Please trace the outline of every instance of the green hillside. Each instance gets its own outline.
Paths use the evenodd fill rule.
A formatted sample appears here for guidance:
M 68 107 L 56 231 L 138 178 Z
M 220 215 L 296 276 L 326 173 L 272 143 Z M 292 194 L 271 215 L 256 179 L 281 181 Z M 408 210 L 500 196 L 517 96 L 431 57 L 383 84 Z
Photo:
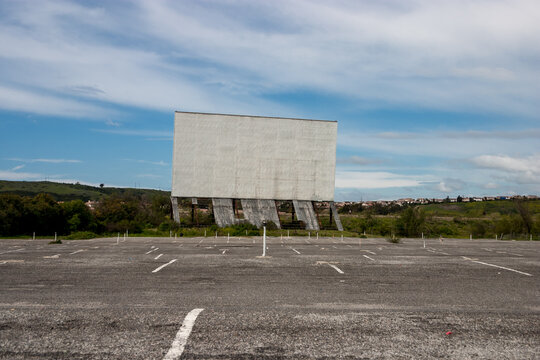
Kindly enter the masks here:
M 84 201 L 93 200 L 98 200 L 109 195 L 121 195 L 130 194 L 138 197 L 143 196 L 147 196 L 152 197 L 156 195 L 161 195 L 170 196 L 170 192 L 150 189 L 125 188 L 103 187 L 104 188 L 78 184 L 59 183 L 47 181 L 10 181 L 0 180 L 0 194 L 14 194 L 22 196 L 34 196 L 40 193 L 45 193 L 51 195 L 56 201 L 66 201 L 79 199 Z

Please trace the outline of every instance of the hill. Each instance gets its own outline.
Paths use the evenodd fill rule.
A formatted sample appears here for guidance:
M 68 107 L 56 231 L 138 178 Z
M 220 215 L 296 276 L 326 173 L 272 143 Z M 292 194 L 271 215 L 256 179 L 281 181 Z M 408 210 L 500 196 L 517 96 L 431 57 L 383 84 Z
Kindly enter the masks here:
M 0 180 L 0 194 L 14 194 L 22 196 L 34 196 L 40 193 L 45 193 L 51 195 L 56 201 L 67 201 L 80 199 L 84 201 L 93 200 L 98 200 L 110 195 L 119 195 L 130 194 L 138 196 L 144 196 L 153 197 L 156 195 L 170 196 L 170 192 L 166 191 L 150 189 L 128 188 L 102 187 L 96 187 L 87 185 L 77 184 L 60 183 L 47 181 L 12 181 Z

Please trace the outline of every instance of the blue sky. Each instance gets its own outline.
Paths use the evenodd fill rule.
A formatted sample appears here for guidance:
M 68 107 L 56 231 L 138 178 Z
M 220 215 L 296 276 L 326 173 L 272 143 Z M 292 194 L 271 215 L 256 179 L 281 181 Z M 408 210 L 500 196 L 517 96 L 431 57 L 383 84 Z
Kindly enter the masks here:
M 338 120 L 339 124 L 335 199 L 340 200 L 361 200 L 507 194 L 540 194 L 540 3 L 536 1 L 475 0 L 435 1 L 240 1 L 1 1 L 0 11 L 0 180 L 45 180 L 121 186 L 170 189 L 174 110 Z

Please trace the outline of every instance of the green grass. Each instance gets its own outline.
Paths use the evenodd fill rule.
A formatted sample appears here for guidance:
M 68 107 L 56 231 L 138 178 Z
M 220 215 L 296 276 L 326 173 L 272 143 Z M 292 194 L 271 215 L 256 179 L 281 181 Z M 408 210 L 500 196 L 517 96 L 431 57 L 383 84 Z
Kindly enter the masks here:
M 34 196 L 40 193 L 50 194 L 56 201 L 67 201 L 79 199 L 84 201 L 93 200 L 98 200 L 106 196 L 116 194 L 120 195 L 128 193 L 135 195 L 146 195 L 151 196 L 159 194 L 169 196 L 171 192 L 151 189 L 139 189 L 131 188 L 97 187 L 79 184 L 75 184 L 59 183 L 47 181 L 12 181 L 0 180 L 0 193 L 13 194 L 24 196 Z

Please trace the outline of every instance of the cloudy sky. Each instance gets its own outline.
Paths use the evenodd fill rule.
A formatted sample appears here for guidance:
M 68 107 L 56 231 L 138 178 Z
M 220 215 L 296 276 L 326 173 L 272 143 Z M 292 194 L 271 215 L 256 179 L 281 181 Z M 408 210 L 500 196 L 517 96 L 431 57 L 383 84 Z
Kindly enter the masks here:
M 0 180 L 43 180 L 170 189 L 171 177 L 173 110 L 337 120 L 339 124 L 335 200 L 358 200 L 503 194 L 540 194 L 540 1 L 501 0 L 271 1 L 48 1 L 0 0 Z

